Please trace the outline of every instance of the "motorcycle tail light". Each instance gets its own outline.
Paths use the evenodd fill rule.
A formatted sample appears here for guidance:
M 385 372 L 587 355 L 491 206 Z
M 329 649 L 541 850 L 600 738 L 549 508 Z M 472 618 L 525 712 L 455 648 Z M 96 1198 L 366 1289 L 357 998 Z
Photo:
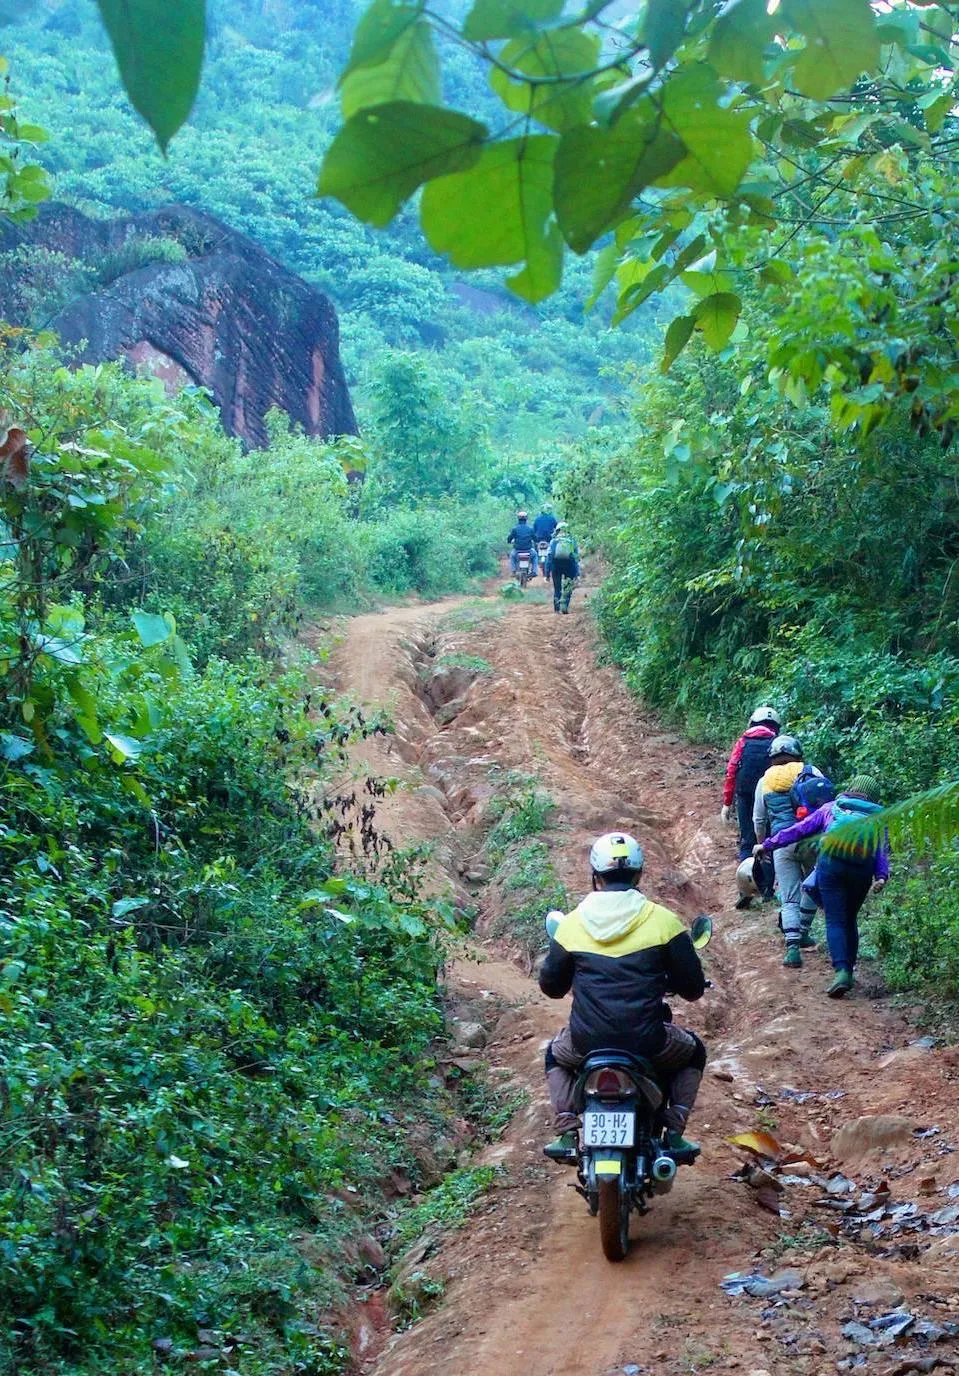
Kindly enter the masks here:
M 617 1071 L 610 1068 L 603 1068 L 590 1077 L 587 1089 L 600 1095 L 617 1095 L 630 1092 L 630 1085 L 626 1078 Z

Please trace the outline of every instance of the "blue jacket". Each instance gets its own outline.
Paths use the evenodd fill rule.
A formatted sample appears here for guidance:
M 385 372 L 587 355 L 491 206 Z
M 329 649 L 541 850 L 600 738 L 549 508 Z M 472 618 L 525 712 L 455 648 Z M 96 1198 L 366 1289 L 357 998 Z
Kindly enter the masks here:
M 542 512 L 535 519 L 533 525 L 533 534 L 537 543 L 550 540 L 558 523 L 557 517 L 550 513 Z
M 526 522 L 519 522 L 513 528 L 507 538 L 507 543 L 512 544 L 517 551 L 531 551 L 536 543 L 532 527 Z

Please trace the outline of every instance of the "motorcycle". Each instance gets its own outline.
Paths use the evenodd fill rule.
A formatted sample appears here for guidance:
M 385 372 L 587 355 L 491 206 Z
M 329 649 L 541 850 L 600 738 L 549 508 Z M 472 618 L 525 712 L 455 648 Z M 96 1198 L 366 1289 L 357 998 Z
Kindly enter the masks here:
M 532 575 L 533 559 L 533 554 L 531 550 L 529 551 L 518 551 L 516 555 L 516 577 L 521 588 L 525 589 Z
M 560 1158 L 566 1163 L 577 1167 L 576 1191 L 586 1200 L 591 1215 L 599 1217 L 601 1247 L 607 1260 L 615 1262 L 625 1259 L 629 1245 L 630 1214 L 646 1214 L 654 1197 L 671 1191 L 679 1165 L 694 1165 L 698 1151 L 676 1151 L 669 1149 L 662 1114 L 666 1099 L 666 1087 L 649 1061 L 616 1049 L 594 1051 L 582 1064 L 576 1087 L 576 1108 L 582 1119 L 579 1149 Z M 694 947 L 702 950 L 712 938 L 712 918 L 701 914 L 689 928 Z M 562 914 L 550 912 L 545 922 L 551 938 Z
M 539 541 L 537 545 L 537 553 L 539 561 L 539 566 L 544 580 L 548 580 L 548 575 L 546 571 L 546 563 L 549 551 L 550 541 Z

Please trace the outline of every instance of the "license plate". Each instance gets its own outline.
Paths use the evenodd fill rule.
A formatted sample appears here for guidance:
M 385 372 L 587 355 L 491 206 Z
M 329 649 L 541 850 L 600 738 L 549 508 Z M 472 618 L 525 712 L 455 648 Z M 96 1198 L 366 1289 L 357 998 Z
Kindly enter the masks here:
M 584 1142 L 586 1146 L 599 1147 L 630 1147 L 634 1146 L 635 1124 L 635 1114 L 631 1111 L 618 1111 L 590 1109 L 584 1114 Z

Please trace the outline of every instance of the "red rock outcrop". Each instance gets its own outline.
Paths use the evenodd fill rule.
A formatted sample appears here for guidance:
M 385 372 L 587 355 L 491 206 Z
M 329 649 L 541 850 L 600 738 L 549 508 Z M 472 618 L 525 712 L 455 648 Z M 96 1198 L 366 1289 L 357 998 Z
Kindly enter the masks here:
M 210 390 L 228 432 L 257 447 L 266 441 L 265 414 L 275 405 L 309 434 L 327 437 L 356 433 L 356 423 L 340 359 L 338 321 L 332 302 L 245 237 L 206 214 L 179 205 L 115 221 L 96 221 L 67 206 L 46 206 L 35 222 L 5 231 L 2 246 L 9 252 L 24 244 L 39 246 L 90 266 L 93 273 L 110 257 L 121 267 L 134 241 L 175 240 L 186 252 L 183 262 L 152 261 L 123 272 L 71 300 L 48 322 L 81 363 L 127 358 L 132 366 L 147 365 L 173 387 L 191 382 Z M 9 319 L 17 316 L 7 273 L 0 272 L 0 311 Z

